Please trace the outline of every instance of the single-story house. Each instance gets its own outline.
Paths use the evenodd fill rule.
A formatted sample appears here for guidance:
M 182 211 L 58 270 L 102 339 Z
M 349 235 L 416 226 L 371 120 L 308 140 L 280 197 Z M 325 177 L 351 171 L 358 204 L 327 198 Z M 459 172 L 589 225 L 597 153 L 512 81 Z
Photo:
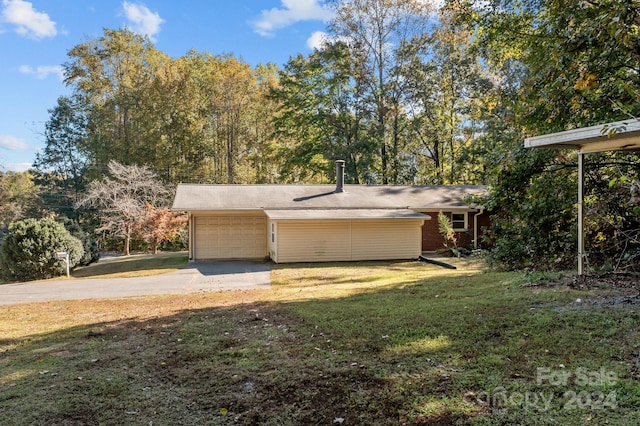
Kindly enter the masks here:
M 477 244 L 481 227 L 487 223 L 487 214 L 482 207 L 465 204 L 466 196 L 484 193 L 487 189 L 482 186 L 393 186 L 343 185 L 344 162 L 337 163 L 337 185 L 217 185 L 183 184 L 178 185 L 172 210 L 188 212 L 189 221 L 189 257 L 193 260 L 222 259 L 254 259 L 271 258 L 275 263 L 405 259 L 415 259 L 424 251 L 432 251 L 444 247 L 443 238 L 438 231 L 437 215 L 441 211 L 448 215 L 459 234 L 459 245 Z

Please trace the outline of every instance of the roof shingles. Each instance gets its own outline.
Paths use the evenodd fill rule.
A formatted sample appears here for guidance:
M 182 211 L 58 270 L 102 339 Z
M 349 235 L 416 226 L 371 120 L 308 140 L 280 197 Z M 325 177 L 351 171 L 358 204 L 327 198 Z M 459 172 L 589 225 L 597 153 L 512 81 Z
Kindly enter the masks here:
M 334 185 L 214 185 L 182 184 L 177 187 L 173 210 L 189 211 L 295 209 L 408 209 L 421 210 L 469 207 L 465 200 L 467 196 L 484 194 L 487 188 L 483 186 L 388 186 L 344 185 L 345 192 L 336 194 Z

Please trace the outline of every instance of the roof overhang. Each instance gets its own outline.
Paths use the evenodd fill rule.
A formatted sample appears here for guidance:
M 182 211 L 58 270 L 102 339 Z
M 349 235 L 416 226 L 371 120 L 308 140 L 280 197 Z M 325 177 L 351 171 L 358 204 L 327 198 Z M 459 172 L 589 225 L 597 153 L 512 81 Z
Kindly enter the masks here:
M 424 207 L 412 206 L 408 206 L 409 209 L 414 210 L 420 212 L 438 212 L 442 211 L 449 212 L 474 212 L 487 209 L 484 205 L 471 204 L 469 205 L 436 205 Z
M 640 150 L 640 119 L 634 119 L 632 120 L 622 121 L 601 125 L 575 129 L 541 136 L 526 138 L 524 144 L 525 148 L 573 149 L 578 150 L 583 153 L 610 151 L 625 151 Z
M 273 220 L 355 220 L 378 219 L 397 219 L 430 220 L 431 216 L 408 209 L 290 209 L 286 210 L 264 210 L 267 217 Z

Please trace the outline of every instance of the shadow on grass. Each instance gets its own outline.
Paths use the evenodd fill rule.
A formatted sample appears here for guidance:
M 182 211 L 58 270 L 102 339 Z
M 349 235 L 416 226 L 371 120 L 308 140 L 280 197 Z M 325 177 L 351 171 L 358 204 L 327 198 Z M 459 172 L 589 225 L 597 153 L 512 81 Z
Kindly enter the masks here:
M 107 275 L 134 273 L 152 272 L 158 270 L 165 273 L 167 269 L 178 269 L 184 267 L 188 261 L 188 255 L 184 252 L 177 252 L 173 253 L 161 253 L 154 255 L 138 255 L 111 257 L 100 259 L 97 263 L 84 267 L 75 268 L 71 275 L 75 278 L 82 278 L 103 277 Z
M 608 311 L 560 313 L 552 309 L 534 308 L 551 300 L 566 302 L 574 296 L 522 289 L 513 274 L 492 274 L 490 280 L 481 275 L 413 280 L 394 286 L 334 299 L 303 301 L 241 303 L 233 306 L 190 309 L 145 320 L 103 321 L 38 335 L 0 341 L 0 424 L 252 424 L 293 425 L 304 424 L 415 425 L 444 424 L 582 424 L 587 413 L 595 425 L 601 420 L 616 424 L 636 412 L 639 402 L 626 395 L 640 390 L 611 357 L 612 351 L 629 356 L 633 345 L 628 326 L 638 321 L 638 313 Z M 569 413 L 556 406 L 549 412 L 531 411 L 532 407 L 485 405 L 477 396 L 501 387 L 507 392 L 566 391 L 536 385 L 536 367 L 556 367 L 560 362 L 570 367 L 604 368 L 617 370 L 621 399 L 614 414 L 608 410 Z M 195 297 L 215 301 L 216 295 L 208 294 Z

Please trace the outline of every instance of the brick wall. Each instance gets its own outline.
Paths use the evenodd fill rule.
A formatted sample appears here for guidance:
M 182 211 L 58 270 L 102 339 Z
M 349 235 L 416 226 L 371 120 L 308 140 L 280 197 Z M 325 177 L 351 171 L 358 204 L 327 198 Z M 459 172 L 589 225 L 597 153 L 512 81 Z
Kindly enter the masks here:
M 427 212 L 433 219 L 425 221 L 422 230 L 422 251 L 434 251 L 445 248 L 444 239 L 438 229 L 438 212 Z M 468 231 L 456 233 L 458 247 L 473 248 L 473 240 L 474 220 L 475 212 L 470 212 L 467 217 L 468 223 Z M 480 242 L 482 235 L 482 231 L 490 225 L 490 215 L 485 212 L 478 216 L 478 237 Z M 452 214 L 449 212 L 444 212 L 450 219 Z

